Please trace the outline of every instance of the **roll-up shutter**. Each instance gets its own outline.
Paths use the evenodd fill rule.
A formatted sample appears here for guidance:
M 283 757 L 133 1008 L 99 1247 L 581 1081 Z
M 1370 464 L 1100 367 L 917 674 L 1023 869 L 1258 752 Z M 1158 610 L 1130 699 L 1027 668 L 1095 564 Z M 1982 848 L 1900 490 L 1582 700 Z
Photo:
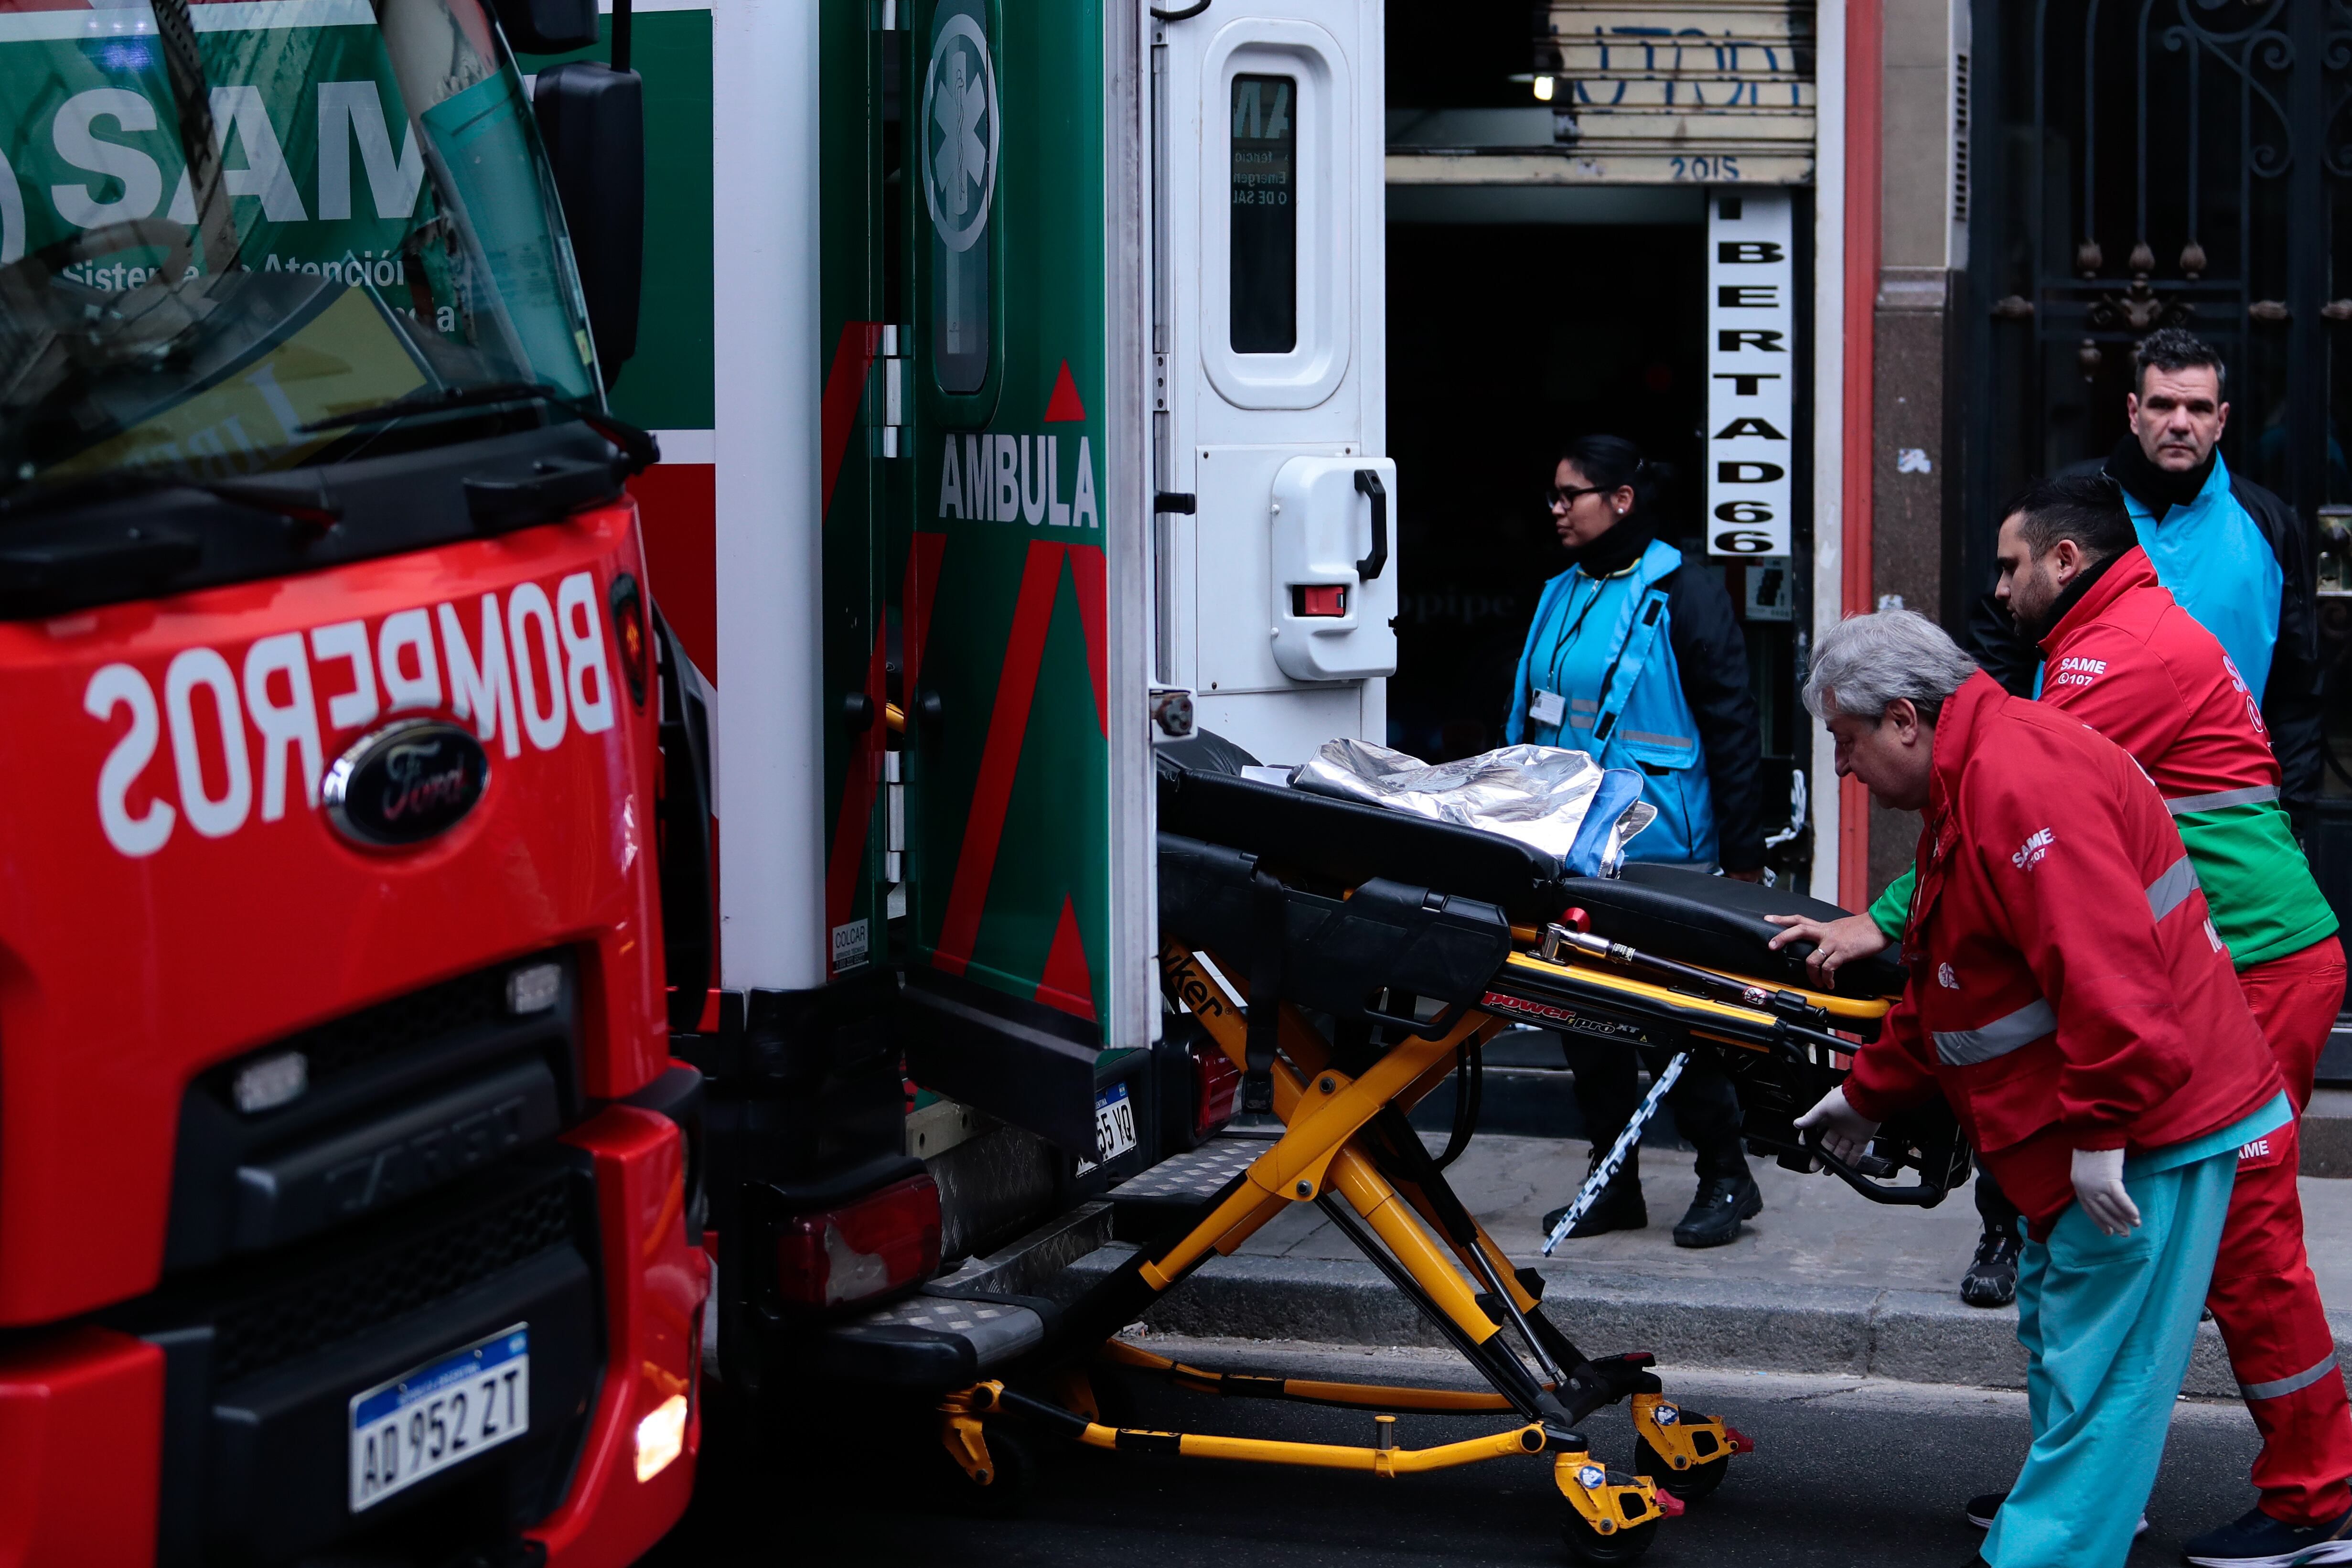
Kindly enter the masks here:
M 1538 11 L 1528 106 L 1522 110 L 1443 111 L 1392 119 L 1388 178 L 1402 184 L 1808 184 L 1813 177 L 1816 103 L 1814 6 L 1811 0 L 1684 0 L 1665 5 L 1640 5 L 1622 0 L 1557 0 Z

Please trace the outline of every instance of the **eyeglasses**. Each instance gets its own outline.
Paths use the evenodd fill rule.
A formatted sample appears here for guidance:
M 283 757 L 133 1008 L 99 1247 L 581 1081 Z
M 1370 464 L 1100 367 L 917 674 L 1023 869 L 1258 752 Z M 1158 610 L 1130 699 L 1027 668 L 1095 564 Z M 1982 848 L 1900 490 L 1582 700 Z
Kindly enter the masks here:
M 1546 492 L 1548 504 L 1553 507 L 1564 509 L 1572 507 L 1576 500 L 1586 495 L 1607 493 L 1612 487 L 1592 486 L 1576 487 L 1549 487 Z

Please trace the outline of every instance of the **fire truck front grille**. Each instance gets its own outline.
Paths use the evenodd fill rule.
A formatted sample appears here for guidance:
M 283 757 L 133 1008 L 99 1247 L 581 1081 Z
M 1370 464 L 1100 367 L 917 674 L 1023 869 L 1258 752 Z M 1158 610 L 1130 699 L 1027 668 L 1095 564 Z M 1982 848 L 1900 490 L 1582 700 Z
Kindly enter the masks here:
M 257 1257 L 370 1220 L 547 1139 L 580 1117 L 584 1041 L 578 962 L 562 948 L 520 956 L 415 989 L 277 1039 L 198 1073 L 182 1095 L 164 1263 L 172 1275 L 209 1267 L 233 1256 Z
M 388 1246 L 285 1280 L 278 1288 L 240 1300 L 222 1310 L 215 1320 L 214 1376 L 223 1384 L 258 1373 L 446 1299 L 530 1258 L 572 1239 L 579 1208 L 569 1178 L 554 1174 L 487 1208 Z
M 427 1041 L 444 1038 L 468 1028 L 506 1022 L 505 984 L 511 965 L 501 964 L 411 992 L 280 1040 L 268 1048 L 268 1055 L 289 1049 L 300 1051 L 308 1059 L 310 1080 L 315 1084 Z

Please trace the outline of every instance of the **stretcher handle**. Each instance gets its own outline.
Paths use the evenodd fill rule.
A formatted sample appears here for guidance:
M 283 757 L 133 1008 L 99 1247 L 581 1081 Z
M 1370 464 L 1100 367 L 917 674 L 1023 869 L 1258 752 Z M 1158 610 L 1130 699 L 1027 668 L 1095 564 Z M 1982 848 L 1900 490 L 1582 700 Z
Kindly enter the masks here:
M 1949 1188 L 1931 1183 L 1923 1169 L 1920 1180 L 1913 1185 L 1898 1187 L 1880 1183 L 1827 1152 L 1817 1131 L 1809 1129 L 1800 1134 L 1806 1152 L 1867 1200 L 1885 1205 L 1931 1207 L 1939 1205 L 1948 1194 Z
M 1433 1018 L 1424 1021 L 1414 1016 L 1391 1014 L 1365 1005 L 1360 1010 L 1361 1018 L 1419 1038 L 1434 1040 L 1456 1026 L 1469 1005 L 1465 1003 L 1456 1003 L 1446 1006 Z

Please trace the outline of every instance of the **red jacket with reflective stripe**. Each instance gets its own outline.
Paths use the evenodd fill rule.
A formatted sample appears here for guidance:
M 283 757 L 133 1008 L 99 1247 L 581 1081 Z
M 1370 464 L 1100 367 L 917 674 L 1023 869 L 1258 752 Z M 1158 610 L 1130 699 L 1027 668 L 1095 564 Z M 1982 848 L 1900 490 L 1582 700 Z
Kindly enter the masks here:
M 1879 1120 L 1941 1089 L 1990 1169 L 2040 1237 L 2072 1200 L 2072 1150 L 2161 1147 L 2210 1132 L 2253 1112 L 2282 1088 L 2271 1053 L 2245 1003 L 2177 831 L 2158 793 L 2128 753 L 2059 710 L 2010 696 L 1980 672 L 1947 700 L 1934 732 L 1931 793 L 1917 857 L 1918 888 L 1902 947 L 1910 980 L 1885 1033 L 1857 1052 L 1846 1098 L 1862 1115 Z
M 2042 700 L 2059 705 L 2141 761 L 2167 801 L 2267 789 L 2275 800 L 2282 774 L 2254 698 L 2214 639 L 2162 586 L 2144 551 L 2136 546 L 2117 558 L 2040 643 L 2046 658 Z

